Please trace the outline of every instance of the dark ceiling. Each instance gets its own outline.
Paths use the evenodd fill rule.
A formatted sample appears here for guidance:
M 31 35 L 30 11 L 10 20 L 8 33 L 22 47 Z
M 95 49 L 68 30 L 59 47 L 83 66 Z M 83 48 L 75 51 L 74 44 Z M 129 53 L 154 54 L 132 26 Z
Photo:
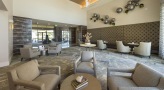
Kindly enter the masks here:
M 81 5 L 81 4 L 85 2 L 85 0 L 69 0 L 71 1 Z

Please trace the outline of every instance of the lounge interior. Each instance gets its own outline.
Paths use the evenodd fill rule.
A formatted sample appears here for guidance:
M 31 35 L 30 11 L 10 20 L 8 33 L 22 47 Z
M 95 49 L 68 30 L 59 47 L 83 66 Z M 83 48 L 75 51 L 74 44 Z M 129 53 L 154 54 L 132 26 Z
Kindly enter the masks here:
M 0 43 L 0 90 L 163 90 L 164 88 L 164 0 L 0 0 Z

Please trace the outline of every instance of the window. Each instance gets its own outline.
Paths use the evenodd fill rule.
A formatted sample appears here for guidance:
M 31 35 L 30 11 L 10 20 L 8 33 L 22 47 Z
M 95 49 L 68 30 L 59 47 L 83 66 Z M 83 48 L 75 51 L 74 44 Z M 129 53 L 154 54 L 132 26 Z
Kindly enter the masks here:
M 39 30 L 33 29 L 32 32 L 32 42 L 35 43 L 42 43 L 43 41 L 44 40 L 45 40 L 47 34 L 49 36 L 49 40 L 52 40 L 54 37 L 54 30 Z

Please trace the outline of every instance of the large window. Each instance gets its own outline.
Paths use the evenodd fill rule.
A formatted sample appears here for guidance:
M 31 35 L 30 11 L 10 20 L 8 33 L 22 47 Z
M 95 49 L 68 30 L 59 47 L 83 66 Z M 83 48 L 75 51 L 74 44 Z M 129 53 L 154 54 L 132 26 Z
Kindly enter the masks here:
M 49 36 L 49 40 L 52 40 L 54 37 L 54 30 L 39 30 L 33 29 L 32 32 L 32 39 L 33 43 L 42 43 L 43 41 L 44 40 L 45 40 L 47 34 Z

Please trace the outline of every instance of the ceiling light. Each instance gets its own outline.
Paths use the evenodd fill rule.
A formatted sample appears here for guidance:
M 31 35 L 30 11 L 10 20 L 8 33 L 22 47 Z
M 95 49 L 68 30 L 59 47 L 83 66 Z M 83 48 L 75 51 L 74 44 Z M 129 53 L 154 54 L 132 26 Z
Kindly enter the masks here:
M 57 27 L 59 25 L 54 25 Z

